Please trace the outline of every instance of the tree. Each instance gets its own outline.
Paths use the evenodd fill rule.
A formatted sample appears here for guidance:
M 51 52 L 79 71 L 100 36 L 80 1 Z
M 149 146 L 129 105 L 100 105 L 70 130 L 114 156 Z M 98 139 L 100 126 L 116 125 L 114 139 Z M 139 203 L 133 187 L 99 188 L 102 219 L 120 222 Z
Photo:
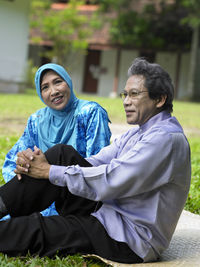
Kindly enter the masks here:
M 199 40 L 200 20 L 200 4 L 199 0 L 182 0 L 182 3 L 188 11 L 188 15 L 187 16 L 183 21 L 183 23 L 187 23 L 188 24 L 192 27 L 193 31 L 193 33 L 191 47 L 190 70 L 189 75 L 188 90 L 192 99 L 195 100 L 200 100 L 199 72 L 200 65 L 199 63 L 200 57 L 199 44 Z
M 65 9 L 57 11 L 51 8 L 51 1 L 49 0 L 38 1 L 34 0 L 32 3 L 31 22 L 32 20 L 31 26 L 32 30 L 37 30 L 32 41 L 37 44 L 43 39 L 50 41 L 52 45 L 50 50 L 45 52 L 45 56 L 61 65 L 67 61 L 74 59 L 70 62 L 74 62 L 75 57 L 73 56 L 76 54 L 86 53 L 88 45 L 88 38 L 91 34 L 96 25 L 95 24 L 95 20 L 80 14 L 78 8 L 84 2 L 82 1 L 70 0 Z M 40 33 L 36 35 L 39 29 Z M 41 39 L 41 37 L 41 31 L 43 35 Z
M 152 1 L 142 6 L 139 1 L 135 0 L 102 0 L 101 9 L 104 13 L 115 9 L 116 14 L 115 18 L 111 18 L 111 28 L 110 30 L 112 41 L 121 45 L 130 46 L 137 48 L 156 49 L 167 49 L 171 50 L 178 49 L 188 49 L 190 46 L 192 31 L 190 25 L 183 25 L 182 20 L 187 14 L 187 10 L 181 5 L 180 0 L 177 0 L 170 4 L 165 1 Z

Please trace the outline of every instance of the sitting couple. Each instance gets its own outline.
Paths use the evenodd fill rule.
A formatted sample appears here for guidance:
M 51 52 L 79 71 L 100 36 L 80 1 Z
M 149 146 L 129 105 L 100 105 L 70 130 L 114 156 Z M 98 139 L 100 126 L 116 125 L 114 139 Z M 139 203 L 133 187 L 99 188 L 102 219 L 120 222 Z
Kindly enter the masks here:
M 43 153 L 36 145 L 33 150 L 29 149 L 17 153 L 15 177 L 0 188 L 0 216 L 11 214 L 11 219 L 0 222 L 0 252 L 5 253 L 9 256 L 18 256 L 27 254 L 52 257 L 57 253 L 63 256 L 76 253 L 87 254 L 95 254 L 104 258 L 125 263 L 138 263 L 158 260 L 164 250 L 168 247 L 179 218 L 184 206 L 189 190 L 191 173 L 190 152 L 189 144 L 177 119 L 172 117 L 174 88 L 168 73 L 157 64 L 152 64 L 143 59 L 137 58 L 133 62 L 128 71 L 128 78 L 124 89 L 121 95 L 126 115 L 127 123 L 139 126 L 134 127 L 92 156 L 83 156 L 74 149 L 70 143 L 66 145 L 60 144 L 52 146 Z M 42 216 L 40 212 L 48 207 L 51 203 L 55 203 L 55 207 L 58 215 L 50 216 Z M 41 95 L 47 89 L 41 85 Z M 60 99 L 59 95 L 53 102 L 58 103 Z

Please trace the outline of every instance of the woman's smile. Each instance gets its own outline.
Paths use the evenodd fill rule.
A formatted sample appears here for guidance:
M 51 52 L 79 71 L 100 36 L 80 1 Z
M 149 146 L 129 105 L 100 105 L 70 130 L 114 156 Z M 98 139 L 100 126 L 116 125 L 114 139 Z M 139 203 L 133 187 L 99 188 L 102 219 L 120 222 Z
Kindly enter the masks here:
M 63 96 L 60 96 L 55 98 L 52 100 L 52 104 L 53 103 L 57 105 L 61 104 L 63 101 Z
M 53 71 L 48 71 L 43 77 L 41 84 L 41 95 L 45 104 L 51 108 L 54 109 L 59 110 L 63 110 L 66 106 L 70 98 L 70 90 L 67 83 L 56 73 Z

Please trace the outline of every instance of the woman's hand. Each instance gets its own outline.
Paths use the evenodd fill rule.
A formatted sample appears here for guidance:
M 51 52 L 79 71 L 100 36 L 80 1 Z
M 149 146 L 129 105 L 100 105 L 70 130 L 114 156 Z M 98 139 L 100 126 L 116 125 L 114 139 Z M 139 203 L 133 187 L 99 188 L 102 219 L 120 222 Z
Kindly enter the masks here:
M 47 161 L 45 156 L 40 149 L 39 149 L 35 146 L 33 152 L 30 148 L 17 154 L 18 157 L 16 162 L 17 166 L 16 165 L 15 173 L 17 174 L 18 180 L 21 180 L 21 174 L 26 174 L 30 176 L 31 177 L 41 179 L 41 178 L 46 179 L 50 178 L 49 177 L 50 164 Z

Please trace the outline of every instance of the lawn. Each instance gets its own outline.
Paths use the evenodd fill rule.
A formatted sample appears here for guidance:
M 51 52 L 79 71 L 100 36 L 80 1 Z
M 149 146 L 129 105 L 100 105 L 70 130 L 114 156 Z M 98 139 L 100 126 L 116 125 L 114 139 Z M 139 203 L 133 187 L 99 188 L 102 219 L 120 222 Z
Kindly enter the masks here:
M 41 101 L 36 94 L 34 90 L 27 90 L 27 94 L 18 94 L 14 95 L 8 94 L 0 94 L 0 108 L 1 112 L 0 117 L 0 126 L 1 128 L 1 124 L 5 124 L 5 129 L 0 128 L 0 135 L 4 133 L 11 135 L 13 130 L 17 132 L 12 126 L 12 131 L 6 133 L 7 129 L 9 123 L 13 123 L 17 126 L 24 126 L 24 124 L 29 115 L 39 108 L 43 107 L 44 105 Z M 199 118 L 200 114 L 200 103 L 195 103 L 175 101 L 174 104 L 174 111 L 173 115 L 177 117 L 183 127 L 184 128 L 193 131 L 193 133 L 197 132 L 199 136 L 200 128 L 200 122 Z M 80 95 L 79 98 L 95 101 L 102 105 L 107 111 L 112 122 L 115 123 L 125 123 L 125 115 L 121 99 L 119 98 L 112 99 L 103 97 L 97 97 L 93 95 Z
M 2 168 L 4 158 L 7 152 L 13 145 L 22 133 L 28 116 L 36 110 L 44 106 L 33 90 L 28 90 L 26 94 L 18 94 L 14 95 L 6 94 L 0 94 L 0 168 Z M 191 148 L 192 172 L 192 181 L 189 196 L 184 208 L 194 213 L 200 214 L 200 134 L 200 103 L 195 103 L 175 101 L 174 104 L 174 110 L 173 115 L 176 116 L 182 125 L 190 144 Z M 104 265 L 97 262 L 87 262 L 81 257 L 76 256 L 72 257 L 66 257 L 65 259 L 61 259 L 58 257 L 54 260 L 34 258 L 29 258 L 20 259 L 22 258 L 12 259 L 8 258 L 3 255 L 0 255 L 0 266 L 78 266 L 88 266 L 95 267 Z M 113 99 L 101 97 L 97 97 L 92 95 L 80 95 L 79 97 L 83 99 L 93 100 L 99 103 L 107 110 L 112 123 L 125 124 L 125 114 L 123 110 L 122 102 L 120 98 Z M 3 181 L 2 174 L 0 172 L 0 182 L 2 185 Z

